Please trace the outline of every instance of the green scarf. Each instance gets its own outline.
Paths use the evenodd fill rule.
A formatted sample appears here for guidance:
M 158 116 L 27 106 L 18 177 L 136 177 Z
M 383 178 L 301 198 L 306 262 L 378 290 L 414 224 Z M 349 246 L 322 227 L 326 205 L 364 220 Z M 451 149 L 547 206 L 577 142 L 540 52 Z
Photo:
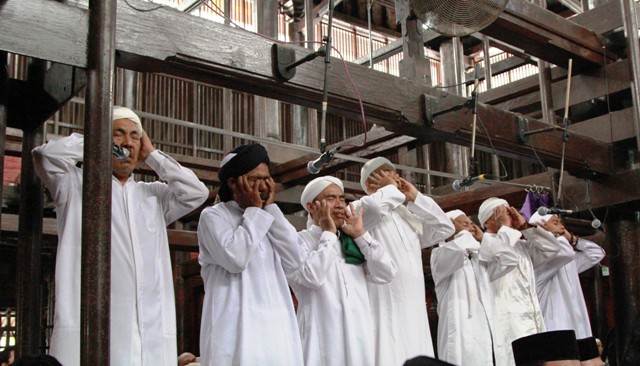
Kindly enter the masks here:
M 338 234 L 341 245 L 342 252 L 344 256 L 347 263 L 356 265 L 361 264 L 365 262 L 365 258 L 355 242 L 353 238 L 348 235 L 341 230 L 338 230 Z

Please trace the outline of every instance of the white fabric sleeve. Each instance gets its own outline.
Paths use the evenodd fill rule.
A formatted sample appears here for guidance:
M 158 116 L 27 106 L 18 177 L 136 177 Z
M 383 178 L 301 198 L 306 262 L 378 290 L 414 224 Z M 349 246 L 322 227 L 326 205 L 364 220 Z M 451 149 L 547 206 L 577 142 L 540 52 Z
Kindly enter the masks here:
M 75 165 L 83 159 L 84 137 L 74 132 L 72 135 L 58 140 L 52 140 L 43 145 L 37 147 L 32 150 L 32 155 L 34 162 L 35 171 L 51 193 L 52 197 L 57 205 L 63 204 L 68 199 L 69 185 L 70 179 L 74 179 L 70 173 L 75 171 L 81 175 L 80 169 Z
M 536 227 L 523 230 L 522 233 L 526 239 L 524 246 L 530 256 L 532 263 L 534 269 L 555 256 L 559 251 L 561 247 L 560 243 L 556 239 L 550 232 L 540 227 Z
M 434 245 L 452 236 L 455 232 L 455 228 L 452 222 L 441 208 L 432 198 L 419 193 L 414 202 L 409 202 L 407 208 L 422 220 L 423 229 L 420 238 L 420 242 L 423 249 Z
M 585 239 L 579 238 L 576 247 L 577 252 L 575 257 L 578 273 L 581 273 L 591 268 L 597 264 L 605 257 L 605 253 L 604 249 L 595 243 Z
M 235 226 L 228 216 L 228 211 L 215 207 L 211 209 L 206 209 L 201 214 L 197 230 L 198 242 L 201 249 L 199 261 L 219 265 L 231 273 L 240 273 L 246 269 L 259 246 L 260 241 L 264 239 L 273 221 L 273 216 L 261 209 L 254 207 L 249 207 L 245 209 L 239 226 Z
M 363 211 L 363 221 L 364 227 L 368 230 L 372 230 L 385 217 L 390 214 L 397 207 L 403 204 L 406 198 L 404 194 L 396 187 L 391 184 L 379 189 L 374 193 L 370 195 L 362 197 L 361 199 L 353 202 L 355 210 L 358 210 L 361 206 Z
M 479 260 L 487 264 L 487 269 L 491 282 L 505 275 L 516 268 L 519 262 L 519 258 L 513 247 L 518 240 L 521 234 L 516 230 L 505 227 L 501 227 L 497 234 L 485 233 L 483 237 L 478 255 Z
M 561 241 L 558 252 L 552 257 L 536 266 L 534 270 L 537 288 L 540 288 L 546 285 L 549 280 L 563 267 L 574 259 L 575 253 L 571 246 L 565 238 L 561 236 L 555 240 Z
M 366 278 L 370 282 L 378 284 L 384 284 L 388 283 L 394 278 L 397 271 L 396 265 L 392 258 L 387 254 L 380 242 L 369 235 L 364 235 L 354 239 L 355 242 L 363 254 L 366 260 L 365 265 Z M 365 237 L 369 237 L 370 241 L 365 240 Z
M 332 266 L 334 266 L 336 261 L 340 259 L 341 254 L 339 246 L 339 242 L 335 233 L 327 231 L 322 232 L 319 237 L 308 231 L 304 231 L 298 234 L 299 245 L 304 252 L 304 261 L 301 267 L 287 275 L 288 281 L 293 284 L 297 284 L 304 287 L 312 289 L 318 289 L 323 285 Z
M 149 155 L 145 161 L 158 175 L 159 179 L 167 183 L 165 184 L 149 184 L 150 188 L 157 190 L 156 195 L 162 197 L 162 204 L 167 225 L 175 221 L 200 206 L 208 198 L 209 192 L 207 188 L 198 178 L 192 170 L 181 166 L 175 159 L 156 149 Z
M 436 285 L 441 281 L 449 277 L 464 266 L 465 259 L 469 257 L 469 249 L 476 250 L 479 246 L 476 241 L 468 231 L 462 230 L 452 241 L 441 243 L 439 247 L 434 249 L 432 252 L 430 261 L 433 279 Z
M 263 209 L 273 216 L 274 220 L 267 234 L 273 245 L 280 257 L 283 268 L 286 274 L 300 267 L 302 260 L 301 249 L 298 243 L 298 235 L 295 228 L 286 218 L 280 209 L 276 204 L 268 204 Z

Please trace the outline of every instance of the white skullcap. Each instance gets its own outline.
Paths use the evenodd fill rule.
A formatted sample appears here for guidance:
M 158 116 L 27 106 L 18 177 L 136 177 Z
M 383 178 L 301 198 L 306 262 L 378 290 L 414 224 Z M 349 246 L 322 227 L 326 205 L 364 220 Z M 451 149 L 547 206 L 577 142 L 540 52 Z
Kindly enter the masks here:
M 478 219 L 482 227 L 485 228 L 484 225 L 489 218 L 493 215 L 495 208 L 502 206 L 510 206 L 506 200 L 495 197 L 492 197 L 485 200 L 481 205 L 479 209 L 478 215 Z
M 315 179 L 308 183 L 305 187 L 302 193 L 301 198 L 301 204 L 303 205 L 304 209 L 308 211 L 307 204 L 311 202 L 319 195 L 320 195 L 325 188 L 332 184 L 335 184 L 340 187 L 340 189 L 344 191 L 344 187 L 341 180 L 332 176 L 323 176 Z
M 445 215 L 451 220 L 453 220 L 461 216 L 466 214 L 462 211 L 458 209 L 457 209 L 446 212 Z
M 365 193 L 369 194 L 366 184 L 367 179 L 371 176 L 372 173 L 381 167 L 385 165 L 389 165 L 391 167 L 395 169 L 395 167 L 391 161 L 383 157 L 377 157 L 370 160 L 364 164 L 361 170 L 361 177 L 360 182 L 363 189 Z
M 541 215 L 536 212 L 531 216 L 531 217 L 528 222 L 531 226 L 532 225 L 538 226 L 544 224 L 548 221 L 553 217 L 553 214 Z
M 130 109 L 125 107 L 119 106 L 114 106 L 112 111 L 113 115 L 112 120 L 114 121 L 120 119 L 128 119 L 135 123 L 137 127 L 140 134 L 142 134 L 143 128 L 139 117 Z

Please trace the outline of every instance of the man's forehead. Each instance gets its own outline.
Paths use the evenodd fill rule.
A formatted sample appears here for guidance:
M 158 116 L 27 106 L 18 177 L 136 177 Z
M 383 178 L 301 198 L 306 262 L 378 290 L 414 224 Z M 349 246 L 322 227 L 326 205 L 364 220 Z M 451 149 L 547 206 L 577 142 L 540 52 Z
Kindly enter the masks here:
M 395 171 L 395 169 L 394 167 L 387 164 L 382 165 L 382 166 L 375 170 L 375 172 L 384 171 Z
M 124 118 L 120 119 L 117 119 L 113 121 L 113 130 L 123 129 L 128 130 L 135 130 L 135 132 L 138 132 L 137 124 L 134 122 L 128 119 Z

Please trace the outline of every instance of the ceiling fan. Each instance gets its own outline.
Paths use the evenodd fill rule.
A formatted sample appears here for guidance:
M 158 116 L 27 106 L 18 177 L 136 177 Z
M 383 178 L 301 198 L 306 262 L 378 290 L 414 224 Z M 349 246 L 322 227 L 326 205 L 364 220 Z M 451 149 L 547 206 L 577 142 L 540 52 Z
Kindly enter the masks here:
M 464 36 L 474 33 L 486 27 L 495 21 L 505 8 L 508 0 L 410 0 L 411 7 L 415 15 L 423 22 L 425 26 L 435 31 L 440 34 L 453 37 Z

